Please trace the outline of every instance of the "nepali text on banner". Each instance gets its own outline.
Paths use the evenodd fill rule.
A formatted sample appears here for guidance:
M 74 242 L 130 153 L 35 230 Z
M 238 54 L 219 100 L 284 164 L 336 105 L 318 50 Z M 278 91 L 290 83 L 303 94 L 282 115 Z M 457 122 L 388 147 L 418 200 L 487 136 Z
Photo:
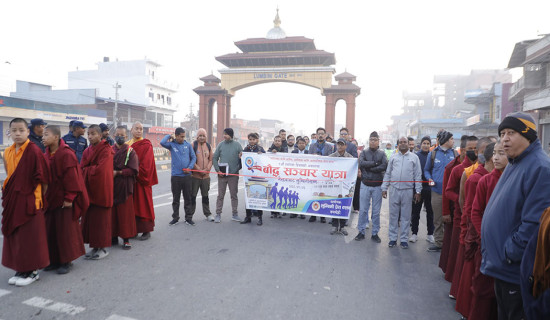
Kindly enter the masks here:
M 326 217 L 348 219 L 352 208 L 352 203 L 358 168 L 358 162 L 357 158 L 333 157 L 325 157 L 314 155 L 278 153 L 266 153 L 262 154 L 250 153 L 244 153 L 241 159 L 245 184 L 245 200 L 247 209 L 310 215 Z

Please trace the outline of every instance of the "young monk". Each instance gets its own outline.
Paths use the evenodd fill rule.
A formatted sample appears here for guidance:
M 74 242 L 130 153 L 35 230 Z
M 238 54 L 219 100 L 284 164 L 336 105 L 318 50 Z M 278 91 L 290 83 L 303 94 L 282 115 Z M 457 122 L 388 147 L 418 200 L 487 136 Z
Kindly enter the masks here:
M 118 244 L 118 237 L 123 238 L 123 249 L 128 250 L 132 248 L 129 239 L 137 234 L 134 210 L 133 196 L 135 180 L 139 169 L 138 159 L 136 153 L 130 146 L 125 143 L 127 139 L 127 131 L 125 126 L 120 126 L 116 128 L 115 137 L 115 143 L 112 148 L 114 152 L 114 200 L 112 214 L 112 230 L 113 244 Z
M 155 221 L 155 216 L 152 195 L 152 186 L 158 184 L 158 181 L 152 143 L 148 139 L 143 139 L 143 125 L 139 122 L 135 122 L 131 129 L 132 139 L 127 142 L 134 150 L 137 155 L 139 163 L 139 170 L 134 190 L 134 205 L 135 211 L 137 232 L 143 234 L 138 238 L 141 240 L 147 240 L 151 237 L 150 232 L 154 231 Z
M 113 150 L 107 141 L 102 139 L 102 133 L 99 125 L 91 125 L 88 129 L 88 138 L 90 145 L 84 152 L 82 157 L 81 164 L 84 175 L 85 182 L 90 202 L 90 205 L 82 220 L 82 230 L 84 242 L 89 244 L 92 249 L 86 254 L 86 258 L 96 260 L 105 258 L 108 254 L 106 248 L 111 246 L 111 237 L 112 233 L 111 228 L 112 221 L 111 214 L 113 203 Z
M 68 273 L 72 261 L 83 255 L 85 251 L 79 220 L 82 213 L 86 211 L 89 205 L 89 201 L 82 173 L 75 152 L 62 140 L 59 126 L 51 125 L 44 130 L 43 141 L 46 148 L 45 157 L 49 165 L 49 171 L 51 179 L 46 195 L 48 207 L 45 214 L 50 264 L 44 271 L 56 270 L 59 275 Z
M 20 118 L 15 118 L 10 122 L 9 129 L 14 144 L 5 150 L 4 157 L 4 165 L 7 173 L 7 177 L 3 184 L 2 195 L 2 232 L 3 236 L 2 265 L 16 271 L 15 275 L 8 280 L 9 285 L 26 286 L 39 279 L 38 270 L 49 265 L 48 247 L 43 208 L 43 200 L 49 178 L 47 165 L 40 148 L 28 139 L 29 131 L 27 122 Z
M 472 295 L 471 305 L 468 319 L 472 320 L 481 319 L 497 319 L 497 306 L 494 288 L 494 279 L 481 273 L 480 269 L 482 257 L 481 252 L 481 238 L 477 237 L 477 249 L 474 254 L 474 263 L 475 267 L 471 285 Z M 471 218 L 472 224 L 478 235 L 481 235 L 481 226 L 484 213 L 490 198 L 500 178 L 508 163 L 508 159 L 501 142 L 498 142 L 494 147 L 492 161 L 494 168 L 491 173 L 481 178 L 476 189 L 476 193 L 471 211 Z

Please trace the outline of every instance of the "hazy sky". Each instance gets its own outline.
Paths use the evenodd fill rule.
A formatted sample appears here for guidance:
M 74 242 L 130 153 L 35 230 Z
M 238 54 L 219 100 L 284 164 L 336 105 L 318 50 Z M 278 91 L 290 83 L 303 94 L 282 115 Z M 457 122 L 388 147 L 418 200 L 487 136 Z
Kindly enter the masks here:
M 336 53 L 336 75 L 345 70 L 356 75 L 362 91 L 356 102 L 356 136 L 365 139 L 372 130 L 382 130 L 389 124 L 391 115 L 400 113 L 403 90 L 414 91 L 432 90 L 433 74 L 467 74 L 472 69 L 506 68 L 515 42 L 536 38 L 539 33 L 550 33 L 550 1 L 375 1 L 291 1 L 287 0 L 241 1 L 59 1 L 21 1 L 9 0 L 2 3 L 2 22 L 0 60 L 0 94 L 14 90 L 14 78 L 54 85 L 55 89 L 67 89 L 67 71 L 91 69 L 105 56 L 122 60 L 149 58 L 161 63 L 172 79 L 179 83 L 180 91 L 177 101 L 183 113 L 187 113 L 189 104 L 198 105 L 198 97 L 191 89 L 203 84 L 197 79 L 212 72 L 219 77 L 217 70 L 225 68 L 213 57 L 238 51 L 233 42 L 249 38 L 264 37 L 273 24 L 276 6 L 280 8 L 281 26 L 288 36 L 303 36 L 315 39 L 316 48 Z M 239 90 L 232 101 L 232 113 L 244 119 L 278 118 L 311 132 L 318 126 L 324 125 L 324 98 L 317 89 L 293 84 L 271 83 Z M 336 123 L 344 123 L 345 114 L 343 104 L 337 108 Z

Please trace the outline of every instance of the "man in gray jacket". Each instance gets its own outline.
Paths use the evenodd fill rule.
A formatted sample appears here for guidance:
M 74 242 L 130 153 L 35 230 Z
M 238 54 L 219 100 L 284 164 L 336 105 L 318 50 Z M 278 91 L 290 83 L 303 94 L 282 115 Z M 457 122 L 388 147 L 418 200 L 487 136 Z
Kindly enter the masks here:
M 378 234 L 380 229 L 380 213 L 382 202 L 382 192 L 381 187 L 388 161 L 385 152 L 379 149 L 379 134 L 375 131 L 370 134 L 369 143 L 369 148 L 362 151 L 359 160 L 359 168 L 361 171 L 361 185 L 355 187 L 360 189 L 360 211 L 357 229 L 360 231 L 354 239 L 358 241 L 365 239 L 365 231 L 369 223 L 369 208 L 372 199 L 372 211 L 371 216 L 373 225 L 371 239 L 379 244 L 381 241 Z
M 398 232 L 400 228 L 400 242 L 401 248 L 408 249 L 408 239 L 413 199 L 413 191 L 415 191 L 414 196 L 414 202 L 420 201 L 422 187 L 421 182 L 421 177 L 422 173 L 420 161 L 417 155 L 409 151 L 408 140 L 406 137 L 400 137 L 398 141 L 398 153 L 394 154 L 390 159 L 386 170 L 382 187 L 382 197 L 387 199 L 389 187 L 390 195 L 389 211 L 390 215 L 389 224 L 389 247 L 393 247 L 397 245 Z

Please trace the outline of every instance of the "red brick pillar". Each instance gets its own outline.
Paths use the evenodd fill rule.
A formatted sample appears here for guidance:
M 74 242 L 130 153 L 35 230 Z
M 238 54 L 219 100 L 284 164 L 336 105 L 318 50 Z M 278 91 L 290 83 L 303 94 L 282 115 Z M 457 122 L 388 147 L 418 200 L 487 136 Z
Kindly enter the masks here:
M 349 132 L 350 135 L 355 138 L 354 130 L 355 126 L 355 98 L 356 97 L 352 96 L 347 98 L 346 101 L 346 127 L 348 128 Z
M 223 141 L 223 131 L 226 127 L 226 99 L 225 95 L 219 95 L 217 101 L 217 136 L 216 140 L 218 143 L 222 141 Z
M 335 122 L 335 106 L 334 97 L 331 93 L 326 95 L 325 116 L 325 129 L 328 135 L 334 136 Z
M 227 95 L 229 96 L 226 96 L 226 120 L 225 127 L 227 128 L 231 127 L 231 96 Z

